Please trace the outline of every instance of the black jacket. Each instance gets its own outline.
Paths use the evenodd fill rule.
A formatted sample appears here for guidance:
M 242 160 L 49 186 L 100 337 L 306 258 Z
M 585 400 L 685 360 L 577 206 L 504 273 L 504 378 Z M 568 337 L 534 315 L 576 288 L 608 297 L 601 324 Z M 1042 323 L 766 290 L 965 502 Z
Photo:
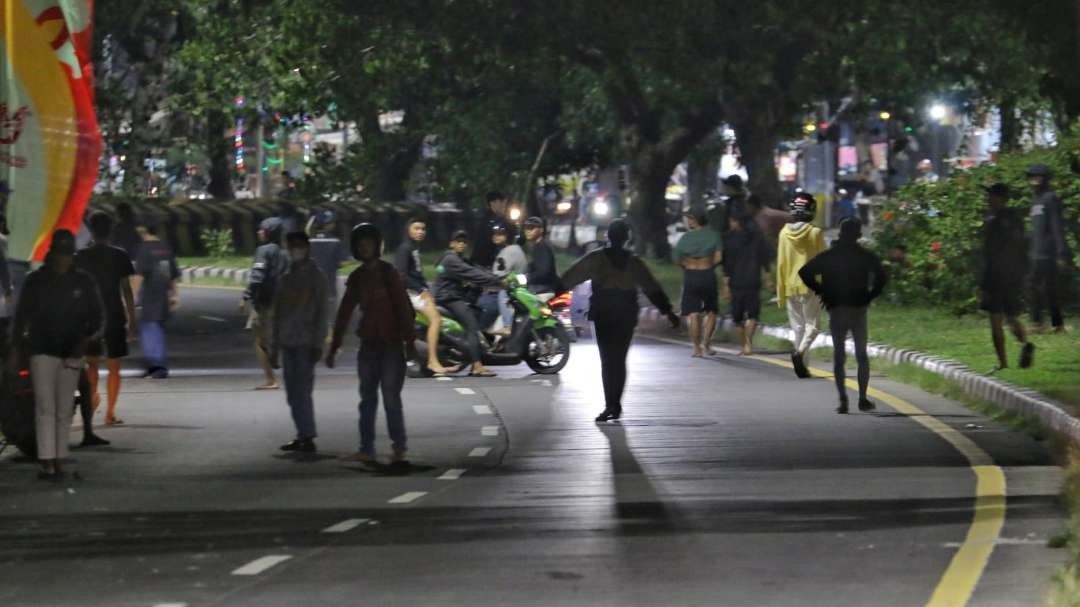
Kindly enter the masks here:
M 833 247 L 813 258 L 799 270 L 799 276 L 811 290 L 821 296 L 827 309 L 844 306 L 859 307 L 866 306 L 882 292 L 888 279 L 880 260 L 875 254 L 854 243 L 837 242 Z
M 736 231 L 729 230 L 724 237 L 723 258 L 722 264 L 725 276 L 730 281 L 729 285 L 732 290 L 760 290 L 762 283 L 762 272 L 771 263 L 772 252 L 771 247 L 755 224 L 751 221 L 745 223 L 743 229 Z
M 530 291 L 538 293 L 554 292 L 559 282 L 559 277 L 557 272 L 554 251 L 545 238 L 530 246 L 527 276 L 528 287 Z
M 406 238 L 395 251 L 394 258 L 394 266 L 402 277 L 407 290 L 422 292 L 428 289 L 428 284 L 423 275 L 419 253 L 419 250 L 412 239 Z
M 455 301 L 469 301 L 471 288 L 480 288 L 488 286 L 497 286 L 502 284 L 502 279 L 491 272 L 469 263 L 456 253 L 448 250 L 439 261 L 436 266 L 437 277 L 434 286 L 434 295 L 438 304 L 443 305 Z
M 28 275 L 22 288 L 16 309 L 13 334 L 15 343 L 28 349 L 30 355 L 45 355 L 61 358 L 83 356 L 78 347 L 86 340 L 97 339 L 103 334 L 105 323 L 105 313 L 100 294 L 92 276 L 82 270 L 74 269 L 61 275 L 45 266 Z
M 499 249 L 493 244 L 493 232 L 496 226 L 502 226 L 510 230 L 509 242 L 514 242 L 515 238 L 513 227 L 508 225 L 504 219 L 488 210 L 485 214 L 482 222 L 472 239 L 472 253 L 471 260 L 475 265 L 485 268 L 489 268 L 493 265 Z
M 276 292 L 278 279 L 288 269 L 288 257 L 280 245 L 274 242 L 261 245 L 256 249 L 249 279 L 249 284 L 244 294 L 244 299 L 252 301 L 254 306 L 258 309 L 266 309 L 272 305 Z
M 981 289 L 1009 288 L 1022 289 L 1024 278 L 1027 272 L 1028 253 L 1024 229 L 1024 220 L 1015 209 L 1004 208 L 993 214 L 985 224 L 983 258 L 979 284 Z

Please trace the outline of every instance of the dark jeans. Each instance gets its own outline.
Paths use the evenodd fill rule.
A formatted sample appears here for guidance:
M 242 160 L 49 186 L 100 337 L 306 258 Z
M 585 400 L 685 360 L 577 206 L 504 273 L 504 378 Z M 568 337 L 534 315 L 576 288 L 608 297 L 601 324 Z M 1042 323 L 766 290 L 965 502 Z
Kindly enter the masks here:
M 594 296 L 590 313 L 595 325 L 596 339 L 600 355 L 602 380 L 604 390 L 606 409 L 613 412 L 621 412 L 622 408 L 621 399 L 625 386 L 627 374 L 626 358 L 632 341 L 638 318 L 638 308 L 635 300 L 630 300 L 632 305 L 616 301 L 604 301 Z
M 367 343 L 362 345 L 358 357 L 358 369 L 361 401 L 359 405 L 360 417 L 359 425 L 360 439 L 360 451 L 374 457 L 375 428 L 380 388 L 387 420 L 388 433 L 395 451 L 404 452 L 408 446 L 404 422 L 401 393 L 403 388 L 406 371 L 406 363 L 402 345 L 376 345 Z
M 317 437 L 312 395 L 315 381 L 315 349 L 307 347 L 287 347 L 282 350 L 283 373 L 287 400 L 297 432 L 297 438 L 308 439 Z
M 500 315 L 501 311 L 499 303 L 499 292 L 484 292 L 480 297 L 477 304 L 480 309 L 480 315 L 478 322 L 482 330 L 487 330 L 495 321 Z
M 1043 310 L 1048 307 L 1050 311 L 1051 320 L 1054 327 L 1061 327 L 1065 325 L 1059 301 L 1058 285 L 1059 275 L 1058 267 L 1055 260 L 1036 260 L 1032 277 L 1032 302 L 1031 313 L 1032 321 L 1037 324 L 1043 322 Z
M 479 338 L 480 324 L 472 306 L 465 301 L 457 300 L 444 304 L 444 306 L 451 311 L 455 319 L 459 321 L 463 326 L 466 333 L 465 337 L 468 350 L 468 354 L 472 362 L 476 362 L 481 361 L 481 348 Z

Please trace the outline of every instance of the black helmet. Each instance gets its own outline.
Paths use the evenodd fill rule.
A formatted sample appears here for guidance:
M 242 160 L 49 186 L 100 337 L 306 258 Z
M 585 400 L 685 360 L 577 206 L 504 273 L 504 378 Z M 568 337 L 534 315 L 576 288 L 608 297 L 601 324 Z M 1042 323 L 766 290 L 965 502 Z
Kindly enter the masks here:
M 1029 176 L 1040 176 L 1048 178 L 1053 174 L 1049 166 L 1040 163 L 1038 164 L 1034 164 L 1030 166 L 1026 173 Z
M 816 201 L 811 194 L 804 192 L 800 192 L 795 195 L 788 204 L 788 209 L 792 216 L 797 221 L 811 221 L 815 218 L 817 205 Z
M 381 251 L 383 239 L 381 232 L 373 223 L 366 222 L 357 225 L 351 230 L 350 245 L 350 250 L 354 258 L 359 260 L 358 249 L 358 245 L 361 240 L 368 239 L 374 240 L 376 244 L 376 252 Z

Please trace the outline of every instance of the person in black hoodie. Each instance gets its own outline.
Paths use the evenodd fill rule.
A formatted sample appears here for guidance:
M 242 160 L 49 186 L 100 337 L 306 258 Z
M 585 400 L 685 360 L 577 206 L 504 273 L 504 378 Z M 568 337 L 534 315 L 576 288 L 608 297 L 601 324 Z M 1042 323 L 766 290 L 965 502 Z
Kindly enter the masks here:
M 506 221 L 508 202 L 506 198 L 502 193 L 493 191 L 486 194 L 486 203 L 487 207 L 481 223 L 472 241 L 473 247 L 471 258 L 472 263 L 482 268 L 491 268 L 499 251 L 493 243 L 494 229 L 499 225 L 509 227 Z M 513 234 L 509 240 L 514 241 Z
M 530 217 L 522 224 L 528 246 L 528 252 L 527 287 L 531 292 L 539 294 L 553 294 L 556 289 L 558 281 L 554 251 L 545 238 L 546 234 L 544 221 L 539 217 Z
M 587 280 L 593 281 L 588 318 L 594 322 L 601 363 L 601 371 L 606 407 L 596 419 L 597 423 L 620 419 L 622 411 L 621 400 L 627 376 L 626 359 L 638 320 L 638 290 L 640 289 L 668 320 L 673 328 L 679 328 L 680 319 L 673 311 L 669 298 L 643 261 L 625 248 L 630 236 L 630 226 L 624 219 L 615 219 L 608 227 L 608 245 L 586 255 L 574 262 L 561 278 L 563 288 L 571 289 Z
M 504 284 L 504 280 L 490 271 L 467 262 L 462 256 L 469 246 L 468 235 L 464 230 L 459 230 L 453 236 L 450 243 L 450 248 L 437 263 L 436 270 L 438 276 L 435 285 L 435 299 L 438 304 L 445 307 L 453 313 L 455 319 L 464 325 L 469 356 L 472 361 L 470 376 L 492 377 L 496 374 L 482 364 L 482 353 L 478 334 L 482 330 L 473 303 L 472 290 L 476 288 L 500 286 Z
M 867 397 L 870 370 L 867 351 L 868 329 L 867 311 L 870 303 L 879 296 L 887 283 L 887 277 L 879 257 L 857 244 L 861 234 L 861 222 L 854 218 L 846 218 L 841 222 L 839 240 L 829 249 L 813 258 L 798 271 L 799 276 L 811 291 L 820 296 L 829 312 L 834 351 L 834 374 L 840 402 L 837 413 L 848 414 L 848 398 L 845 386 L 846 339 L 849 331 L 853 338 L 858 365 L 859 411 L 871 411 L 876 407 Z
M 16 309 L 13 332 L 16 359 L 8 364 L 16 365 L 28 356 L 35 403 L 37 454 L 41 467 L 38 478 L 58 481 L 62 475 L 61 463 L 68 455 L 68 437 L 74 410 L 72 397 L 78 386 L 85 353 L 89 344 L 102 337 L 105 326 L 105 311 L 96 283 L 91 275 L 75 267 L 76 238 L 69 230 L 61 229 L 54 233 L 44 266 L 28 275 L 22 289 Z
M 980 307 L 989 313 L 993 345 L 998 359 L 998 364 L 990 373 L 1007 368 L 1006 346 L 1003 327 L 1006 320 L 1022 347 L 1019 364 L 1020 368 L 1029 368 L 1033 362 L 1035 346 L 1027 340 L 1025 328 L 1018 316 L 1022 309 L 1021 295 L 1027 270 L 1027 255 L 1023 219 L 1015 210 L 1006 207 L 1009 196 L 1008 186 L 999 182 L 987 188 L 987 199 L 990 215 L 985 224 L 982 271 L 979 284 L 980 294 Z
M 729 229 L 724 239 L 722 262 L 727 288 L 730 295 L 732 320 L 735 325 L 742 355 L 752 355 L 752 341 L 760 315 L 760 294 L 762 286 L 762 274 L 771 261 L 772 247 L 750 214 L 744 213 L 728 217 Z

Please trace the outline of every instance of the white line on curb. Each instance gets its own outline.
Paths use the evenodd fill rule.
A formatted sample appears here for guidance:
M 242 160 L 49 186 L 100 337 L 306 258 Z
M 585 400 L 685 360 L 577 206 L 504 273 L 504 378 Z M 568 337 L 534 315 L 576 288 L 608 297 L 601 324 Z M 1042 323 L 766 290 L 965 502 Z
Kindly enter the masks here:
M 492 448 L 489 447 L 476 447 L 469 452 L 469 457 L 483 457 L 489 454 Z
M 498 436 L 499 432 L 498 426 L 482 426 L 481 432 L 483 436 Z
M 457 480 L 467 471 L 464 469 L 449 469 L 440 476 L 439 476 L 437 480 Z
M 473 408 L 474 412 L 479 415 L 490 415 L 494 413 L 488 405 L 474 405 Z
M 410 503 L 422 497 L 428 493 L 425 491 L 415 491 L 411 492 L 407 492 L 389 500 L 388 503 L 395 504 L 405 504 Z
M 279 564 L 292 558 L 292 555 L 268 555 L 255 560 L 231 572 L 232 575 L 243 576 L 252 576 L 257 575 Z
M 469 388 L 465 388 L 459 387 L 460 388 L 455 388 L 455 391 L 463 395 L 471 395 L 475 394 L 475 391 Z
M 369 521 L 371 519 L 363 518 L 358 519 L 348 519 L 326 528 L 321 531 L 323 533 L 345 533 Z

